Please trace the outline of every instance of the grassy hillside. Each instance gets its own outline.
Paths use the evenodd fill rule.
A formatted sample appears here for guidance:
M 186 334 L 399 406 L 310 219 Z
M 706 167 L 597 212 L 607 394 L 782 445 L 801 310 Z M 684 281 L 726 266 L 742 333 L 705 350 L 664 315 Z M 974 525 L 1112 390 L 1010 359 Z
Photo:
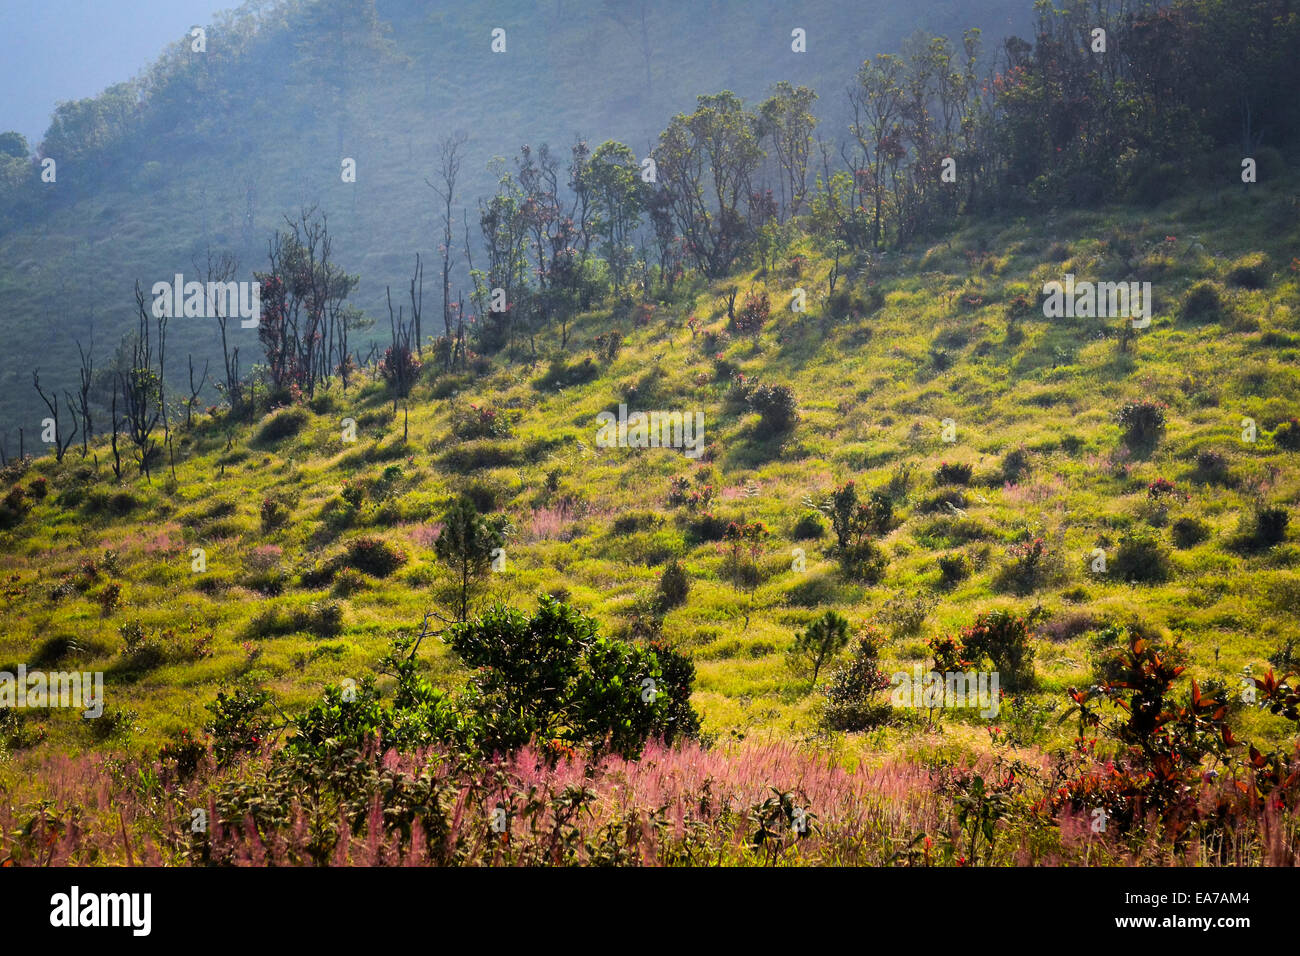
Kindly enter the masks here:
M 712 737 L 818 738 L 862 755 L 988 752 L 990 722 L 952 712 L 936 723 L 908 713 L 872 735 L 825 735 L 817 719 L 824 697 L 785 654 L 796 632 L 830 608 L 884 631 L 886 672 L 929 663 L 928 638 L 956 632 L 991 607 L 1034 613 L 1037 686 L 1003 711 L 1001 720 L 1030 751 L 1063 745 L 1072 731 L 1038 712 L 1064 713 L 1065 688 L 1091 683 L 1106 622 L 1136 619 L 1185 643 L 1192 677 L 1236 689 L 1243 670 L 1287 669 L 1300 590 L 1294 534 L 1273 545 L 1255 538 L 1260 506 L 1294 510 L 1300 486 L 1287 424 L 1300 407 L 1294 213 L 1273 195 L 1226 192 L 1168 204 L 1143 217 L 1108 209 L 1040 224 L 992 222 L 912 255 L 861 261 L 828 300 L 826 262 L 802 247 L 768 273 L 683 291 L 680 300 L 580 316 L 569 357 L 554 366 L 486 363 L 467 375 L 426 369 L 410 401 L 409 440 L 382 382 L 324 392 L 309 406 L 277 410 L 249 428 L 206 414 L 178 433 L 176 470 L 113 485 L 103 446 L 92 460 L 38 461 L 8 483 L 47 480 L 49 492 L 0 537 L 4 591 L 0 670 L 24 664 L 106 671 L 108 719 L 84 722 L 69 712 L 27 713 L 5 728 L 15 768 L 50 751 L 158 744 L 203 725 L 216 690 L 242 683 L 268 688 L 289 712 L 307 705 L 328 684 L 367 676 L 394 635 L 416 631 L 426 609 L 449 606 L 451 575 L 431 550 L 448 503 L 460 492 L 511 521 L 505 570 L 490 576 L 490 597 L 525 607 L 539 591 L 562 596 L 618 635 L 661 636 L 691 656 L 698 671 L 693 699 Z M 833 536 L 809 537 L 808 507 L 848 480 L 892 494 L 897 525 L 879 540 L 890 562 L 879 585 L 846 582 L 829 552 Z M 1053 278 L 1111 276 L 1129 271 L 1156 278 L 1153 323 L 1125 344 L 1116 319 L 1049 320 L 1015 305 Z M 623 402 L 635 409 L 702 410 L 707 449 L 697 462 L 672 449 L 598 448 L 595 416 Z M 789 437 L 763 437 L 756 416 L 734 401 L 734 374 L 794 388 L 800 417 Z M 732 583 L 720 534 L 704 516 L 765 523 L 758 587 Z M 724 289 L 766 290 L 778 306 L 758 339 L 726 335 Z M 1164 435 L 1145 451 L 1124 436 L 1116 417 L 1123 404 L 1149 399 L 1168 405 Z M 690 596 L 656 625 L 650 599 L 669 560 L 685 565 Z M 1124 541 L 1148 540 L 1168 579 L 1129 583 L 1118 559 Z M 353 546 L 364 538 L 384 540 L 407 559 L 385 575 L 323 568 L 364 565 Z M 1285 740 L 1289 722 L 1249 708 L 1235 717 L 1250 740 Z M 454 687 L 465 673 L 436 642 L 420 658 L 433 682 Z M 713 492 L 705 507 L 669 503 L 673 478 Z M 623 338 L 616 358 L 596 357 L 595 335 L 616 328 Z M 779 309 L 797 286 L 810 292 L 806 315 Z M 1220 314 L 1194 311 L 1204 283 L 1219 294 Z M 942 575 L 939 560 L 962 555 L 969 576 Z M 358 442 L 342 442 L 342 419 L 357 420 Z M 191 549 L 206 549 L 206 572 L 191 571 Z M 1108 573 L 1090 570 L 1095 548 L 1107 552 Z M 1242 441 L 1243 417 L 1257 423 L 1257 441 Z M 805 549 L 806 571 L 792 571 L 793 548 Z M 943 419 L 956 423 L 956 442 L 943 441 Z
M 865 57 L 893 48 L 918 28 L 955 36 L 976 25 L 995 38 L 1024 27 L 1030 13 L 1020 0 L 985 0 L 976 6 L 931 0 L 916 4 L 811 2 L 794 15 L 773 2 L 656 2 L 642 25 L 635 2 L 616 18 L 597 0 L 526 3 L 513 0 L 467 5 L 385 0 L 374 5 L 338 0 L 298 0 L 247 6 L 209 28 L 207 53 L 194 54 L 182 39 L 142 76 L 156 85 L 128 139 L 70 160 L 58 148 L 58 182 L 38 185 L 28 216 L 0 234 L 0 330 L 11 344 L 0 361 L 0 412 L 9 422 L 9 450 L 16 453 L 19 426 L 32 435 L 45 411 L 31 386 L 31 367 L 39 364 L 48 382 L 76 381 L 77 342 L 94 342 L 102 364 L 134 321 L 132 287 L 192 272 L 209 248 L 238 255 L 242 280 L 266 266 L 266 238 L 304 205 L 318 204 L 329 214 L 337 260 L 364 278 L 351 300 L 374 317 L 382 317 L 385 285 L 403 288 L 416 251 L 436 259 L 435 196 L 425 183 L 435 173 L 438 143 L 459 130 L 468 136 L 458 205 L 475 220 L 476 203 L 496 186 L 488 161 L 515 154 L 522 144 L 547 142 L 562 155 L 576 138 L 622 140 L 643 156 L 673 114 L 693 108 L 697 94 L 728 88 L 753 101 L 781 79 L 813 87 L 823 96 L 817 108 L 833 143 L 845 133 L 844 86 Z M 221 360 L 207 323 L 175 323 L 172 355 Z M 790 30 L 797 26 L 808 30 L 809 53 L 790 53 Z M 339 166 L 344 156 L 357 160 L 356 183 L 342 183 Z M 507 30 L 507 53 L 490 53 L 490 30 Z M 457 249 L 457 285 L 469 283 Z

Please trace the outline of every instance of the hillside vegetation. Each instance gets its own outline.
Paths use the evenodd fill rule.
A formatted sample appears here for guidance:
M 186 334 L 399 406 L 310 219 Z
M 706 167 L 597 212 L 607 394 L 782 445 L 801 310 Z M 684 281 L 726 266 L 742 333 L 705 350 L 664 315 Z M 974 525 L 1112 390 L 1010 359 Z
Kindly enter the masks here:
M 1162 73 L 1133 56 L 1162 37 L 1193 48 L 1226 22 L 1219 4 L 1190 0 L 1114 23 L 1122 66 L 1089 58 L 1087 21 L 1041 9 L 1035 45 L 1005 41 L 1006 69 L 980 85 L 974 33 L 959 48 L 940 37 L 861 64 L 848 96 L 857 110 L 842 169 L 814 145 L 810 90 L 786 84 L 752 107 L 730 91 L 703 95 L 658 135 L 656 182 L 623 143 L 574 148 L 568 169 L 550 151 L 525 145 L 481 203 L 466 286 L 443 285 L 444 260 L 421 260 L 387 295 L 387 347 L 366 357 L 348 338 L 355 265 L 330 242 L 325 216 L 306 208 L 271 240 L 258 331 L 240 338 L 245 372 L 225 368 L 214 405 L 163 381 L 162 320 L 139 292 L 139 326 L 111 384 L 112 422 L 83 447 L 62 418 L 54 455 L 4 464 L 0 518 L 0 670 L 103 672 L 106 708 L 95 720 L 63 707 L 0 708 L 0 862 L 441 863 L 1293 864 L 1300 859 L 1297 642 L 1300 415 L 1300 213 L 1284 151 L 1260 152 L 1250 177 L 1212 87 L 1179 87 L 1186 113 L 1144 93 L 1197 71 L 1181 59 Z M 1150 282 L 1149 314 L 1056 314 L 1051 283 Z M 923 674 L 996 676 L 992 698 L 952 705 L 918 687 Z M 655 443 L 609 425 L 638 412 L 677 416 Z M 1288 116 L 1265 80 L 1248 91 Z M 1295 32 L 1260 4 L 1256 20 Z

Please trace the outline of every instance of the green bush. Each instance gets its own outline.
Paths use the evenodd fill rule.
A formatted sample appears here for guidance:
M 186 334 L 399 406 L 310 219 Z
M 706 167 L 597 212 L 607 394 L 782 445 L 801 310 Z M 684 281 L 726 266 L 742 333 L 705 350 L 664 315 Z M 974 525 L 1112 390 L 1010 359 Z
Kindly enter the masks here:
M 1171 527 L 1171 534 L 1176 547 L 1183 549 L 1192 547 L 1208 539 L 1210 535 L 1210 526 L 1201 520 L 1190 517 L 1184 517 L 1176 520 Z
M 759 385 L 749 393 L 749 405 L 760 414 L 759 433 L 768 436 L 784 435 L 792 429 L 798 420 L 798 407 L 796 398 L 792 389 L 784 385 Z
M 935 472 L 935 482 L 939 485 L 968 485 L 972 477 L 973 469 L 969 463 L 953 463 L 943 462 Z
M 795 540 L 817 540 L 822 538 L 826 531 L 826 523 L 819 512 L 810 510 L 803 513 L 792 528 L 792 535 Z
M 1117 421 L 1122 430 L 1126 444 L 1131 447 L 1140 448 L 1154 445 L 1164 433 L 1166 425 L 1166 414 L 1167 406 L 1162 402 L 1150 400 L 1137 401 L 1124 404 L 1117 414 Z
M 511 752 L 534 740 L 636 757 L 651 737 L 669 741 L 698 735 L 699 721 L 689 702 L 695 669 L 688 660 L 661 644 L 636 645 L 600 636 L 596 622 L 545 594 L 533 616 L 498 604 L 479 618 L 453 627 L 447 634 L 448 644 L 474 673 L 463 703 L 473 716 L 483 752 Z
M 356 540 L 349 545 L 343 564 L 346 566 L 379 578 L 388 577 L 406 563 L 408 559 L 405 553 L 382 539 L 367 537 L 363 537 Z
M 1226 284 L 1233 287 L 1254 290 L 1264 289 L 1269 282 L 1271 271 L 1267 256 L 1261 252 L 1254 252 L 1241 257 L 1234 261 L 1225 278 Z
M 961 553 L 940 555 L 938 562 L 940 573 L 940 578 L 942 585 L 950 587 L 969 577 L 972 569 L 969 560 Z
M 1222 295 L 1218 286 L 1211 281 L 1202 281 L 1195 284 L 1189 291 L 1183 301 L 1179 315 L 1181 320 L 1197 324 L 1204 323 L 1222 322 L 1227 317 Z
M 1256 509 L 1253 518 L 1254 525 L 1253 532 L 1253 538 L 1256 545 L 1261 548 L 1267 548 L 1282 542 L 1285 538 L 1289 522 L 1289 515 L 1285 508 L 1274 506 L 1267 506 Z
M 309 423 L 310 417 L 306 411 L 300 408 L 291 408 L 276 413 L 264 423 L 258 433 L 257 439 L 258 443 L 275 443 L 296 435 Z
M 1277 447 L 1290 451 L 1300 451 L 1300 421 L 1292 417 L 1278 426 L 1273 433 L 1273 441 Z
M 1111 573 L 1125 581 L 1140 583 L 1155 583 L 1165 581 L 1170 577 L 1172 569 L 1167 552 L 1153 535 L 1144 531 L 1127 532 L 1120 540 L 1115 558 L 1111 565 Z
M 660 610 L 664 611 L 681 606 L 686 602 L 690 588 L 690 580 L 684 567 L 675 559 L 668 562 L 661 575 L 658 586 L 657 603 Z
M 880 665 L 879 658 L 881 639 L 876 632 L 868 628 L 858 641 L 850 661 L 833 672 L 825 690 L 826 701 L 821 720 L 828 729 L 849 732 L 868 730 L 888 722 L 891 712 L 888 701 L 879 697 L 891 684 L 890 678 Z
M 979 616 L 973 624 L 960 632 L 960 641 L 963 657 L 977 665 L 986 659 L 998 673 L 1000 686 L 1009 690 L 1029 689 L 1034 683 L 1034 650 L 1030 642 L 1030 633 L 1027 619 L 1003 609 L 998 609 Z

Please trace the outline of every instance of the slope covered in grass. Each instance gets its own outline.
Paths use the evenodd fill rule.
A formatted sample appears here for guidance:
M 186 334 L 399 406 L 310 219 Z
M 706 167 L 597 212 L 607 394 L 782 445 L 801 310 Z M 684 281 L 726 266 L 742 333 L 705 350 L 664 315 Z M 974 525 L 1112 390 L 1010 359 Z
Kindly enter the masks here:
M 25 665 L 106 672 L 107 719 L 86 722 L 67 711 L 30 711 L 7 723 L 3 743 L 19 765 L 55 750 L 156 746 L 209 720 L 205 707 L 222 687 L 263 686 L 291 713 L 317 698 L 323 686 L 366 677 L 393 637 L 417 631 L 425 611 L 454 603 L 453 578 L 432 551 L 447 504 L 460 493 L 510 521 L 504 566 L 481 597 L 529 607 L 539 591 L 560 595 L 617 635 L 668 640 L 696 662 L 694 701 L 707 735 L 834 740 L 852 754 L 980 754 L 999 744 L 993 725 L 1030 751 L 1064 744 L 1065 689 L 1093 683 L 1110 622 L 1141 624 L 1185 645 L 1190 675 L 1233 696 L 1244 671 L 1288 670 L 1300 589 L 1294 534 L 1260 539 L 1260 509 L 1294 510 L 1300 485 L 1289 422 L 1300 410 L 1295 215 L 1273 196 L 1227 192 L 1172 203 L 1142 215 L 1111 209 L 1036 222 L 990 222 L 914 254 L 859 259 L 829 298 L 826 261 L 801 246 L 767 272 L 681 287 L 675 300 L 601 309 L 578 317 L 568 351 L 550 363 L 500 359 L 447 373 L 428 363 L 409 403 L 408 439 L 386 386 L 373 380 L 241 425 L 216 412 L 177 430 L 175 463 L 113 483 L 107 449 L 10 470 L 8 483 L 49 488 L 1 534 L 0 670 Z M 874 733 L 827 736 L 819 717 L 824 697 L 786 653 L 796 633 L 830 608 L 885 633 L 885 671 L 931 666 L 927 639 L 954 633 L 994 607 L 1031 617 L 1036 683 L 990 721 L 959 710 L 938 717 L 906 710 Z M 893 499 L 894 524 L 878 541 L 889 561 L 878 584 L 847 581 L 808 512 L 848 480 Z M 1044 319 L 1038 290 L 1067 273 L 1090 279 L 1151 279 L 1156 302 L 1151 326 L 1125 337 L 1119 319 Z M 596 415 L 619 406 L 704 413 L 705 452 L 695 461 L 674 448 L 600 448 Z M 799 419 L 789 434 L 769 435 L 739 396 L 756 381 L 792 387 Z M 736 579 L 721 532 L 729 522 L 765 524 L 756 580 Z M 773 316 L 758 336 L 727 334 L 725 291 L 771 295 Z M 1117 418 L 1124 404 L 1148 401 L 1167 405 L 1164 432 L 1146 446 L 1127 438 Z M 691 589 L 683 605 L 655 614 L 657 580 L 673 559 L 685 568 Z M 425 643 L 420 665 L 436 685 L 459 686 L 466 674 L 438 642 Z M 1248 707 L 1233 711 L 1245 737 L 1286 740 L 1289 722 Z M 622 338 L 616 355 L 597 355 L 596 336 L 616 330 Z M 1196 309 L 1207 282 L 1217 295 L 1217 315 Z M 784 309 L 797 287 L 809 293 L 807 313 Z M 357 422 L 357 442 L 342 440 L 346 418 Z M 193 571 L 194 548 L 205 550 L 206 571 Z M 1107 556 L 1107 573 L 1093 571 L 1097 548 Z

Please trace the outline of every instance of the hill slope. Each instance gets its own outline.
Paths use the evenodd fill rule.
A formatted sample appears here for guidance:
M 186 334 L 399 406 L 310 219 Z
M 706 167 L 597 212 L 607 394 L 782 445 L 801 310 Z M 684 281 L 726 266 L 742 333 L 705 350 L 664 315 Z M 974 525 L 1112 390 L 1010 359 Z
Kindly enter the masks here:
M 914 4 L 816 2 L 802 5 L 797 24 L 778 3 L 673 1 L 606 7 L 594 0 L 539 4 L 517 0 L 430 8 L 425 2 L 295 1 L 247 6 L 209 29 L 206 54 L 195 54 L 183 39 L 142 76 L 150 95 L 122 138 L 104 143 L 48 135 L 44 153 L 59 160 L 57 183 L 35 186 L 23 216 L 0 235 L 0 332 L 13 344 L 0 359 L 0 415 L 34 425 L 45 412 L 31 386 L 31 367 L 39 363 L 50 381 L 76 381 L 77 339 L 105 356 L 134 325 L 132 286 L 192 273 L 209 248 L 238 256 L 241 279 L 266 266 L 266 239 L 303 206 L 317 204 L 330 216 L 336 259 L 363 278 L 351 300 L 374 317 L 385 316 L 384 288 L 404 288 L 416 252 L 436 260 L 435 196 L 425 183 L 435 175 L 438 143 L 458 131 L 468 135 L 458 202 L 476 223 L 476 202 L 496 188 L 488 161 L 545 141 L 562 154 L 576 138 L 620 140 L 644 155 L 673 114 L 693 108 L 697 94 L 729 88 L 749 100 L 761 98 L 778 79 L 811 86 L 823 95 L 817 109 L 833 142 L 845 128 L 843 88 L 864 58 L 894 48 L 917 28 L 956 36 L 976 24 L 995 39 L 1025 25 L 1028 12 L 1021 0 L 983 0 L 977 7 L 936 0 Z M 206 324 L 173 325 L 173 353 L 221 362 Z M 790 30 L 798 25 L 810 32 L 807 55 L 790 52 Z M 342 183 L 339 164 L 345 156 L 357 162 L 356 183 Z M 506 29 L 506 54 L 491 53 L 491 29 Z M 457 286 L 469 282 L 457 250 Z M 17 451 L 17 424 L 10 427 L 10 453 Z
M 784 303 L 797 285 L 812 292 L 809 313 L 777 312 L 757 340 L 726 334 L 724 287 L 698 284 L 658 308 L 580 316 L 569 360 L 551 368 L 486 364 L 471 374 L 425 371 L 410 400 L 408 441 L 382 382 L 323 392 L 284 438 L 272 437 L 286 410 L 248 428 L 205 415 L 179 433 L 175 471 L 113 487 L 102 446 L 97 469 L 71 451 L 63 464 L 38 460 L 22 480 L 46 476 L 51 493 L 0 538 L 6 589 L 0 663 L 60 662 L 108 672 L 109 709 L 147 743 L 203 724 L 205 702 L 233 680 L 266 685 L 292 708 L 312 699 L 324 684 L 369 673 L 390 638 L 415 629 L 427 608 L 453 604 L 452 576 L 431 550 L 448 503 L 463 492 L 512 523 L 505 570 L 490 576 L 490 596 L 520 605 L 542 590 L 562 595 L 616 633 L 665 636 L 697 662 L 696 702 L 709 732 L 815 734 L 821 697 L 785 657 L 794 633 L 830 607 L 890 634 L 887 671 L 929 661 L 925 638 L 957 631 L 989 607 L 1038 612 L 1036 704 L 1058 706 L 1065 687 L 1089 682 L 1103 624 L 1136 618 L 1185 638 L 1194 676 L 1234 687 L 1246 666 L 1261 674 L 1294 639 L 1300 549 L 1288 538 L 1269 546 L 1250 543 L 1259 506 L 1294 507 L 1300 487 L 1286 423 L 1300 406 L 1295 305 L 1299 279 L 1286 253 L 1295 236 L 1270 219 L 1275 202 L 1223 192 L 1168 206 L 1146 220 L 1115 210 L 1068 216 L 1045 229 L 992 223 L 921 252 L 861 266 L 828 302 L 825 262 L 805 248 L 767 274 L 735 279 Z M 1153 324 L 1122 345 L 1114 319 L 1047 320 L 1033 310 L 1008 320 L 1015 299 L 1068 272 L 1087 278 L 1112 273 L 1122 259 L 1140 274 L 1159 275 Z M 810 506 L 850 479 L 861 489 L 889 489 L 896 523 L 880 540 L 889 566 L 877 585 L 847 582 L 839 573 L 829 537 L 809 540 L 799 526 Z M 696 461 L 673 449 L 598 447 L 597 413 L 631 407 L 703 412 L 705 453 Z M 766 437 L 735 391 L 743 379 L 792 386 L 800 419 L 789 436 Z M 765 523 L 757 587 L 733 581 L 720 527 L 729 521 Z M 1115 416 L 1127 401 L 1167 403 L 1165 434 L 1149 451 L 1131 448 Z M 381 538 L 409 558 L 388 577 L 321 572 L 334 558 L 350 566 L 360 538 Z M 692 584 L 688 600 L 657 623 L 650 599 L 666 561 L 680 560 Z M 123 644 L 137 624 L 167 648 L 144 673 L 132 668 Z M 1148 541 L 1167 579 L 1142 581 L 1147 564 L 1118 568 L 1124 539 Z M 52 743 L 91 747 L 82 722 L 56 713 L 40 720 Z M 1190 289 L 1206 281 L 1222 295 L 1219 317 L 1190 314 Z M 1233 264 L 1263 252 L 1263 288 L 1241 288 Z M 671 503 L 675 478 L 713 493 L 701 506 Z M 426 664 L 436 681 L 457 683 L 460 672 L 436 646 Z M 616 357 L 598 357 L 595 336 L 616 327 L 624 338 Z M 1247 712 L 1249 728 L 1267 736 L 1285 733 L 1282 721 Z M 939 557 L 962 557 L 970 576 L 942 580 Z M 887 733 L 904 748 L 918 741 L 906 724 Z M 358 442 L 343 442 L 342 419 L 358 422 Z M 206 549 L 205 573 L 191 572 L 193 548 Z M 1090 569 L 1098 547 L 1110 557 L 1107 574 Z M 1243 442 L 1243 417 L 1256 422 L 1257 441 Z M 103 604 L 104 590 L 121 586 L 120 604 Z M 792 570 L 794 548 L 805 550 L 806 570 Z M 971 475 L 939 470 L 941 463 L 970 465 Z M 956 424 L 955 442 L 944 441 L 944 420 Z M 1040 733 L 1043 746 L 1066 730 Z

